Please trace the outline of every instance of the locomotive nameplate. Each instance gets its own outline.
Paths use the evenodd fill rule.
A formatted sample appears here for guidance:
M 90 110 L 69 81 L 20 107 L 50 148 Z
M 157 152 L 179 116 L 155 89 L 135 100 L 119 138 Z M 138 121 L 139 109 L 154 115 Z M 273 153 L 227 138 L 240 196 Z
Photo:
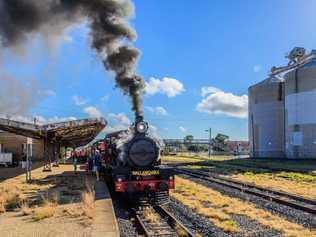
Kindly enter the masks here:
M 160 173 L 160 171 L 158 170 L 143 170 L 139 171 L 132 171 L 132 175 L 139 176 L 144 176 L 155 175 L 159 175 Z

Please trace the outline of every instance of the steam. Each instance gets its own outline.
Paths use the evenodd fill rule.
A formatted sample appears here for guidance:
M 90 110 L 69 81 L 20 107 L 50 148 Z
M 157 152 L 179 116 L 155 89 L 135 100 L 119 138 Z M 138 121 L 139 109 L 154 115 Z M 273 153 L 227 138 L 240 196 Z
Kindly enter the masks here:
M 14 49 L 22 47 L 29 38 L 34 37 L 34 35 L 39 34 L 48 40 L 54 40 L 58 36 L 63 34 L 66 29 L 72 25 L 86 21 L 88 21 L 91 31 L 91 46 L 99 55 L 103 61 L 105 68 L 115 72 L 116 85 L 121 88 L 123 92 L 131 97 L 134 112 L 136 116 L 143 116 L 142 93 L 144 86 L 144 82 L 142 78 L 136 74 L 136 68 L 139 55 L 139 50 L 132 46 L 131 42 L 135 40 L 137 36 L 135 31 L 128 23 L 129 18 L 133 16 L 134 8 L 130 0 L 0 0 L 0 45 Z
M 39 89 L 36 79 L 29 82 L 31 83 L 26 84 L 7 75 L 0 74 L 0 116 L 3 117 L 5 111 L 5 114 L 10 116 L 19 115 L 26 113 L 36 102 L 35 98 L 36 93 Z
M 117 139 L 114 142 L 116 146 L 117 152 L 118 150 L 118 160 L 124 165 L 125 165 L 127 161 L 126 162 L 127 152 L 127 148 L 126 144 L 127 144 L 134 138 L 135 134 L 133 127 L 129 127 L 127 130 L 120 132 Z

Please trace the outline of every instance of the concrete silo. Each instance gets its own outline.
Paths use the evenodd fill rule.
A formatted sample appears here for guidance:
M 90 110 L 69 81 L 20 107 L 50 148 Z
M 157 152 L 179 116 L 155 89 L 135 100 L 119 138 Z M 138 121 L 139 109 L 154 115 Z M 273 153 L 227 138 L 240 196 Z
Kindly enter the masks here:
M 283 81 L 273 78 L 269 78 L 248 88 L 249 100 L 249 135 L 251 155 L 253 157 L 284 157 L 284 146 L 285 142 L 284 129 L 284 85 Z
M 286 156 L 289 158 L 316 158 L 316 59 L 313 59 L 285 74 L 285 130 L 286 140 L 285 144 L 286 150 Z

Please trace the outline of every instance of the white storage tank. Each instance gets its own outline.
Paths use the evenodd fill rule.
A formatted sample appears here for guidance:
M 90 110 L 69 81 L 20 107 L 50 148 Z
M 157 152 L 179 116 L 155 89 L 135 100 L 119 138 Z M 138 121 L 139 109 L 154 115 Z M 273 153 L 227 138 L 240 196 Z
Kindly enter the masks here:
M 249 100 L 249 130 L 250 152 L 251 156 L 254 157 L 279 158 L 284 157 L 285 132 L 284 131 L 284 83 L 280 80 L 273 78 L 269 78 L 248 88 Z
M 285 125 L 286 141 L 285 145 L 286 149 L 286 156 L 289 158 L 316 158 L 316 59 L 307 63 L 289 72 L 285 76 Z

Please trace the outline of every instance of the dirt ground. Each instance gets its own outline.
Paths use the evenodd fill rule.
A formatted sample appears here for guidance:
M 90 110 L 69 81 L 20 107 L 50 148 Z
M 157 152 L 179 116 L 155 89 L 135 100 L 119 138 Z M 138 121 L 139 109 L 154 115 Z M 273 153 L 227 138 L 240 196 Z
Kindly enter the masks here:
M 83 193 L 93 193 L 92 189 L 95 178 L 82 172 L 75 174 L 72 170 L 72 165 L 61 165 L 58 167 L 53 167 L 53 172 L 42 172 L 42 167 L 33 170 L 32 175 L 33 180 L 30 184 L 25 182 L 25 174 L 22 173 L 20 168 L 0 168 L 0 203 L 5 201 L 4 210 L 0 211 L 0 221 L 1 237 L 9 237 L 22 236 L 26 237 L 71 236 L 91 236 L 91 225 L 93 221 L 93 210 L 87 210 L 85 201 L 83 201 Z

